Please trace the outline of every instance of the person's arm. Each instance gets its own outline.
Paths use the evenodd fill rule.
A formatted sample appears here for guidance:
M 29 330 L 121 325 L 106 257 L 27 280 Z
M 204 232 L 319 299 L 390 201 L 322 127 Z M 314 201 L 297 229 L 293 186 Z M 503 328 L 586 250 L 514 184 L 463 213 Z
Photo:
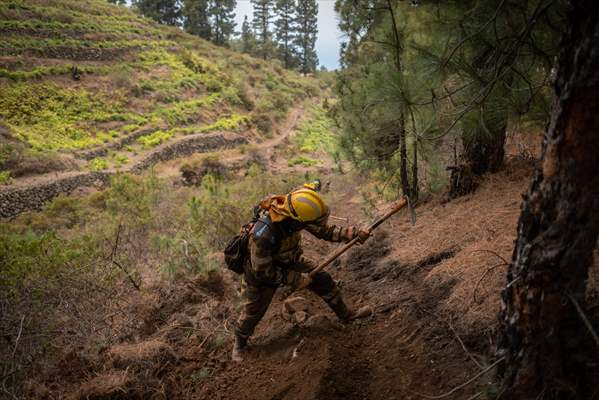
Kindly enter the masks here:
M 318 223 L 307 224 L 306 230 L 316 237 L 320 239 L 332 242 L 343 242 L 347 243 L 359 235 L 361 242 L 365 241 L 369 235 L 366 231 L 363 231 L 353 226 L 347 227 L 339 227 L 335 225 L 329 225 L 325 219 L 322 222 Z

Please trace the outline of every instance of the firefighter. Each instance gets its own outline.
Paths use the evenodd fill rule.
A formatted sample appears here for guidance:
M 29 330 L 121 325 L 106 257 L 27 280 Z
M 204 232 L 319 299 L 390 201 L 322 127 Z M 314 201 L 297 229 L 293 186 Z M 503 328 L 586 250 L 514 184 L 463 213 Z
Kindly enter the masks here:
M 373 314 L 370 307 L 363 307 L 355 311 L 348 307 L 344 301 L 339 288 L 327 272 L 321 271 L 311 278 L 308 273 L 318 265 L 302 255 L 301 232 L 304 228 L 317 238 L 333 242 L 348 242 L 358 236 L 360 244 L 369 237 L 369 233 L 354 227 L 343 228 L 328 224 L 329 209 L 317 191 L 319 184 L 307 184 L 307 185 L 286 195 L 277 195 L 268 197 L 261 202 L 259 216 L 250 233 L 248 248 L 249 257 L 244 266 L 244 280 L 246 284 L 244 291 L 245 304 L 235 330 L 235 341 L 232 353 L 232 359 L 238 362 L 243 360 L 243 352 L 247 347 L 247 341 L 267 310 L 277 288 L 282 285 L 287 285 L 296 290 L 307 288 L 323 299 L 342 322 L 347 322 Z

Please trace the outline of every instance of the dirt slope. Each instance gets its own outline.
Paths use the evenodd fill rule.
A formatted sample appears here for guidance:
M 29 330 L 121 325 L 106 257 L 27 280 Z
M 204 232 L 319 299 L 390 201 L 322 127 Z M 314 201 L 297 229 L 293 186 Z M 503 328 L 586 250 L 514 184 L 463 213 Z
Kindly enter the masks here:
M 329 269 L 353 305 L 371 304 L 377 313 L 365 321 L 348 325 L 340 324 L 318 298 L 307 292 L 291 294 L 282 288 L 251 341 L 252 347 L 246 361 L 240 366 L 229 361 L 232 326 L 240 311 L 239 284 L 237 277 L 230 273 L 177 286 L 148 291 L 129 311 L 145 317 L 138 332 L 122 339 L 121 344 L 95 352 L 72 351 L 64 362 L 70 368 L 48 373 L 42 382 L 30 382 L 30 391 L 34 397 L 49 395 L 78 399 L 89 398 L 278 399 L 419 399 L 446 393 L 472 378 L 490 365 L 495 333 L 495 319 L 499 304 L 499 291 L 504 282 L 505 265 L 500 265 L 500 257 L 509 259 L 519 208 L 519 198 L 529 182 L 529 167 L 511 161 L 503 171 L 488 178 L 474 195 L 446 204 L 436 200 L 420 206 L 417 226 L 411 227 L 405 214 L 399 214 L 366 244 L 356 248 Z M 345 189 L 359 182 L 347 176 L 329 176 L 331 187 L 330 199 L 336 216 L 362 220 L 359 200 Z M 485 386 L 493 374 L 492 369 L 474 382 L 446 396 L 450 399 L 484 398 L 482 391 L 495 389 Z M 317 259 L 328 253 L 334 246 L 305 235 L 307 255 Z M 590 279 L 592 291 L 597 291 L 599 279 L 596 265 Z M 283 306 L 286 298 L 291 306 Z

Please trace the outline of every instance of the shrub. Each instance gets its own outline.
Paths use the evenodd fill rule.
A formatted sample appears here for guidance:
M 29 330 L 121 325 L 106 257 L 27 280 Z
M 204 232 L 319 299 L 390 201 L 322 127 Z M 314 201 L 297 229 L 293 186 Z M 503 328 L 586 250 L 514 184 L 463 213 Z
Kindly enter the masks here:
M 251 120 L 254 126 L 258 129 L 261 134 L 267 135 L 271 133 L 273 127 L 273 123 L 268 113 L 257 113 L 252 115 Z
M 242 126 L 248 122 L 248 117 L 240 115 L 234 114 L 230 116 L 222 118 L 210 125 L 206 126 L 200 128 L 199 132 L 207 132 L 220 130 L 229 131 L 233 131 L 238 129 Z
M 154 147 L 160 144 L 169 140 L 173 135 L 173 131 L 157 131 L 148 135 L 142 136 L 137 139 L 141 144 L 147 147 Z
M 108 168 L 108 163 L 106 159 L 100 158 L 94 158 L 89 162 L 88 166 L 90 170 L 95 171 L 99 171 L 104 170 Z
M 308 167 L 316 165 L 318 162 L 315 160 L 301 156 L 298 156 L 288 160 L 288 166 L 302 165 Z
M 7 185 L 11 183 L 11 178 L 10 171 L 0 171 L 0 185 Z

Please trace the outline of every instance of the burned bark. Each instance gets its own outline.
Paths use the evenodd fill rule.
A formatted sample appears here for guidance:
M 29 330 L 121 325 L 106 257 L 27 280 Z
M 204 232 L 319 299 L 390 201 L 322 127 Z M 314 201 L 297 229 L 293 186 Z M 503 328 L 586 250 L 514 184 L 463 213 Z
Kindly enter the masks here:
M 499 371 L 499 376 L 505 388 L 504 399 L 590 399 L 597 383 L 588 364 L 590 359 L 598 360 L 599 354 L 570 297 L 575 298 L 584 310 L 587 277 L 599 231 L 599 21 L 599 5 L 593 0 L 573 0 L 569 15 L 568 31 L 564 36 L 555 86 L 557 100 L 551 122 L 544 136 L 542 162 L 524 199 L 518 227 L 518 236 L 507 276 L 507 284 L 502 294 L 502 309 L 499 314 L 500 328 L 497 357 L 506 357 Z
M 450 181 L 449 198 L 452 199 L 473 192 L 477 187 L 481 176 L 486 173 L 496 173 L 503 164 L 505 152 L 504 149 L 506 139 L 507 119 L 507 111 L 501 120 L 501 122 L 494 126 L 487 126 L 482 115 L 476 122 L 476 126 L 465 126 L 465 131 L 462 137 L 463 151 L 461 158 L 461 164 L 447 168 L 450 172 Z

